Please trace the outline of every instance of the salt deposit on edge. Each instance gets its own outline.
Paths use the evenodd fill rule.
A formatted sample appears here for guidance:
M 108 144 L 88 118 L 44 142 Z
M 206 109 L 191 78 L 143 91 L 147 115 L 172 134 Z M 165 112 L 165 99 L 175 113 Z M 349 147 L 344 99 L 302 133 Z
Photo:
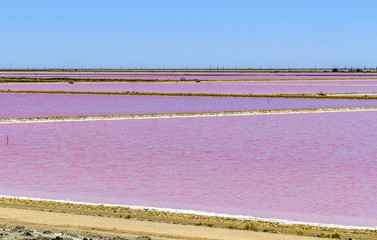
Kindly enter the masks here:
M 238 111 L 203 112 L 175 113 L 142 114 L 118 115 L 108 115 L 86 116 L 71 116 L 45 117 L 23 118 L 0 118 L 0 124 L 13 123 L 30 123 L 53 122 L 87 121 L 110 120 L 146 119 L 175 118 L 200 117 L 233 116 L 258 115 L 281 114 L 315 113 L 334 112 L 346 112 L 369 111 L 377 111 L 377 107 L 347 107 L 343 108 L 324 108 L 302 109 L 284 109 L 262 110 Z

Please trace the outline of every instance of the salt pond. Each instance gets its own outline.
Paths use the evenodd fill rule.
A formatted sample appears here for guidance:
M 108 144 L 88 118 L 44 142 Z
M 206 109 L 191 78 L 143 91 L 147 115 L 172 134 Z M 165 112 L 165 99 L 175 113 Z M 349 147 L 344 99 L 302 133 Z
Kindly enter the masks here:
M 254 110 L 320 108 L 357 107 L 369 107 L 377 106 L 377 100 L 357 100 L 335 99 L 301 99 L 279 98 L 236 98 L 214 97 L 191 97 L 145 96 L 91 95 L 41 94 L 18 94 L 0 93 L 0 118 L 16 118 L 39 117 L 66 116 L 103 115 L 142 114 L 155 113 L 201 112 L 231 111 Z
M 138 205 L 208 211 L 301 221 L 364 226 L 376 226 L 377 206 L 377 158 L 377 112 L 351 112 L 346 113 L 327 113 L 194 118 L 52 123 L 12 124 L 0 124 L 0 157 L 1 161 L 0 176 L 0 191 L 1 195 L 24 196 L 78 201 Z M 9 144 L 5 143 L 9 135 Z
M 84 84 L 86 83 L 70 84 L 0 84 L 0 89 L 5 90 L 24 90 L 47 91 L 78 91 L 101 92 L 153 92 L 176 93 L 215 93 L 238 94 L 280 94 L 303 93 L 331 93 L 354 92 L 377 92 L 377 85 L 327 85 L 323 84 L 311 85 L 308 84 L 302 85 L 293 84 L 289 85 L 282 85 L 281 83 L 273 84 L 269 83 L 263 84 L 253 84 L 247 83 L 243 84 L 237 83 L 210 84 L 168 83 L 96 83 Z

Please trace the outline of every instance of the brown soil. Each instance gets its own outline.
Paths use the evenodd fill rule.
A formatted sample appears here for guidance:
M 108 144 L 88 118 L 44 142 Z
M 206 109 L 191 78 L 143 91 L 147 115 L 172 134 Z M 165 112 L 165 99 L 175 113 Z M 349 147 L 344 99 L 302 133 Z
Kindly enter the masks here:
M 179 214 L 146 210 L 134 210 L 123 207 L 114 207 L 85 205 L 44 201 L 37 201 L 16 199 L 0 198 L 0 223 L 24 226 L 33 229 L 37 229 L 41 227 L 43 231 L 63 232 L 67 234 L 82 236 L 88 236 L 103 233 L 101 239 L 113 234 L 141 236 L 146 235 L 154 237 L 177 239 L 284 239 L 304 240 L 308 237 L 335 237 L 341 239 L 363 239 L 368 240 L 377 239 L 377 231 L 367 230 L 352 230 L 310 226 L 306 225 L 284 225 L 270 222 L 237 220 L 229 218 L 210 217 L 187 214 Z
M 39 90 L 0 90 L 0 93 L 39 94 L 64 94 L 87 95 L 129 95 L 152 96 L 169 96 L 192 97 L 223 97 L 262 98 L 294 98 L 317 99 L 344 99 L 367 100 L 376 100 L 377 98 L 376 96 L 367 95 L 351 95 L 355 93 L 340 93 L 336 95 L 333 93 L 326 93 L 288 94 L 236 94 L 214 93 L 176 93 L 154 92 L 105 92 L 83 91 L 61 91 Z

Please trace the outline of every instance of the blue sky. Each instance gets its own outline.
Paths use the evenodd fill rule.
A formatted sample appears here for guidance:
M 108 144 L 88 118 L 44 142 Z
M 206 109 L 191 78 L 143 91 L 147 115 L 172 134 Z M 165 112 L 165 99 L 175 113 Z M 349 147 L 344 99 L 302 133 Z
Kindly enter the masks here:
M 346 1 L 331 0 L 283 1 L 266 0 L 262 1 L 244 0 L 105 0 L 101 1 L 91 0 L 1 0 L 0 5 L 0 68 L 35 68 L 39 67 L 72 68 L 90 67 L 95 68 L 144 68 L 229 67 L 255 68 L 320 67 L 377 67 L 377 13 L 377 0 Z

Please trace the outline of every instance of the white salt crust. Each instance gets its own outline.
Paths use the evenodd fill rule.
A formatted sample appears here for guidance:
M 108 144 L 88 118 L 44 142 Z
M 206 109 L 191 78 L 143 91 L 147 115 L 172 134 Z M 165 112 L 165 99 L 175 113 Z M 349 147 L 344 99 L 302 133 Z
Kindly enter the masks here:
M 342 108 L 327 108 L 305 109 L 288 109 L 266 110 L 235 111 L 206 112 L 177 113 L 163 113 L 120 115 L 105 115 L 83 116 L 68 116 L 46 117 L 20 118 L 0 118 L 0 124 L 15 123 L 32 123 L 55 122 L 87 121 L 110 120 L 118 120 L 141 119 L 152 119 L 175 118 L 202 117 L 210 117 L 233 116 L 263 115 L 282 114 L 317 113 L 344 112 L 374 111 L 377 111 L 377 107 L 346 107 Z

